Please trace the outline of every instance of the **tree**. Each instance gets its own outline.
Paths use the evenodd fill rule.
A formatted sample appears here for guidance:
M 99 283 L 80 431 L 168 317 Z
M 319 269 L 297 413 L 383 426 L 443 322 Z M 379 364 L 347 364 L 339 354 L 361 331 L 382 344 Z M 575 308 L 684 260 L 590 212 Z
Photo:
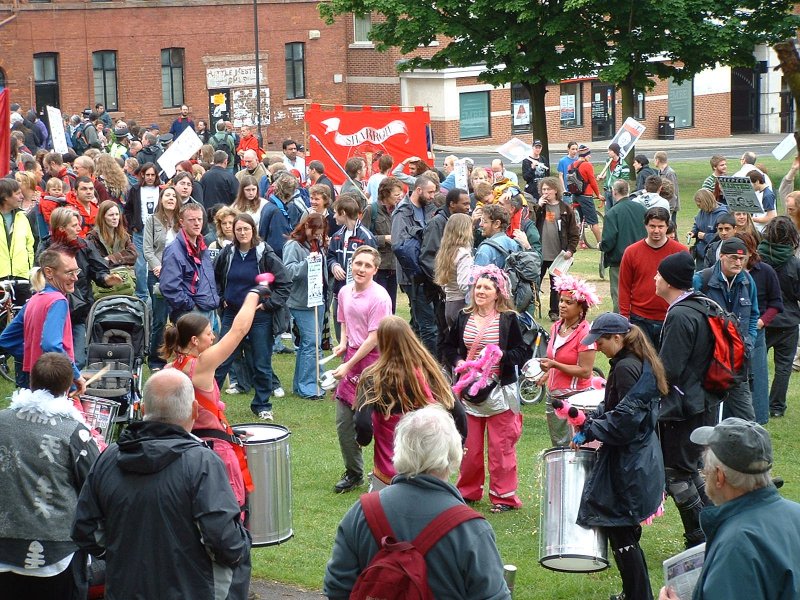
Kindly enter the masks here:
M 567 0 L 542 1 L 518 0 L 438 0 L 434 2 L 420 2 L 416 0 L 333 0 L 320 5 L 320 13 L 330 25 L 338 15 L 345 13 L 365 14 L 379 13 L 386 19 L 373 25 L 369 36 L 380 52 L 396 47 L 409 58 L 398 66 L 402 71 L 420 68 L 440 69 L 484 64 L 485 68 L 478 79 L 494 86 L 515 83 L 523 85 L 529 93 L 531 100 L 532 131 L 535 137 L 541 139 L 545 156 L 550 156 L 545 111 L 545 95 L 549 83 L 591 72 L 602 55 L 597 50 L 602 48 L 601 40 L 592 38 L 595 33 L 583 10 L 567 8 Z M 436 39 L 439 34 L 453 41 L 442 45 L 430 58 L 417 55 L 420 44 L 426 46 Z

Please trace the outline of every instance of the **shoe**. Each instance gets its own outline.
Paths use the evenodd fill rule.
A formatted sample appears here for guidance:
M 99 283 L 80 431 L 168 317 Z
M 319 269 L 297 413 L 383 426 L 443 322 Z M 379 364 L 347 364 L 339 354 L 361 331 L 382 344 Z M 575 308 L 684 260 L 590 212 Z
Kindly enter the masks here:
M 492 504 L 490 512 L 495 514 L 500 513 L 508 512 L 514 510 L 518 509 L 510 505 L 500 504 Z
M 242 393 L 242 392 L 237 386 L 233 385 L 231 386 L 225 390 L 225 393 L 231 395 L 237 395 Z
M 280 335 L 281 339 L 286 340 L 291 340 L 292 338 L 292 334 L 288 332 L 285 332 Z
M 283 388 L 281 387 L 277 387 L 279 388 L 274 389 L 272 393 L 276 398 L 281 398 L 285 397 L 285 392 Z
M 270 410 L 262 410 L 257 415 L 259 419 L 267 421 L 272 421 L 274 420 L 273 416 L 273 412 Z
M 784 415 L 784 413 L 776 411 L 770 411 L 770 417 L 773 418 L 782 418 Z
M 280 346 L 282 347 L 272 353 L 277 354 L 294 354 L 295 350 L 288 348 L 284 346 Z
M 609 600 L 625 600 L 625 596 L 624 592 L 620 592 L 619 594 L 612 594 L 609 598 Z
M 362 477 L 353 477 L 349 474 L 345 473 L 340 481 L 335 484 L 334 489 L 334 493 L 340 494 L 349 492 L 363 485 L 364 481 Z

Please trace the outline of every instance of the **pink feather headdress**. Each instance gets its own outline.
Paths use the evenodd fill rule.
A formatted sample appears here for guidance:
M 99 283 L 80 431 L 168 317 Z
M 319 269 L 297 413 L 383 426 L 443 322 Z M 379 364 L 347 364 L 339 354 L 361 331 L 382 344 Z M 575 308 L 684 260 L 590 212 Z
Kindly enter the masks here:
M 496 284 L 500 295 L 507 299 L 510 298 L 509 290 L 510 286 L 509 280 L 507 275 L 503 270 L 492 264 L 482 266 L 473 266 L 469 281 L 470 287 L 474 286 L 477 281 L 482 278 L 488 278 Z
M 594 286 L 582 279 L 576 278 L 568 274 L 554 277 L 554 289 L 559 292 L 570 292 L 577 301 L 586 303 L 590 307 L 596 306 L 600 304 L 600 299 Z

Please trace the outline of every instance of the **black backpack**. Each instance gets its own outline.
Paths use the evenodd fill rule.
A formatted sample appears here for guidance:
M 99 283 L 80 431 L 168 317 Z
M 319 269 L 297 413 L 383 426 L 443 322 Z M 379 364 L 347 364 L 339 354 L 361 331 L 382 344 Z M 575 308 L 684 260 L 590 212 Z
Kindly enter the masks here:
M 78 156 L 82 156 L 85 151 L 89 149 L 89 145 L 86 139 L 84 129 L 85 131 L 86 124 L 81 124 L 73 133 L 71 137 L 72 145 L 73 149 Z
M 586 183 L 579 171 L 579 166 L 585 160 L 581 158 L 573 162 L 569 167 L 567 171 L 567 191 L 575 195 L 584 195 Z
M 541 254 L 534 249 L 511 252 L 491 240 L 484 240 L 486 244 L 498 250 L 505 258 L 505 263 L 503 268 L 509 279 L 511 297 L 515 310 L 521 313 L 525 311 L 535 302 L 540 282 L 542 259 Z
M 223 133 L 222 138 L 218 137 L 220 132 L 211 137 L 211 144 L 214 149 L 224 151 L 228 156 L 228 162 L 231 167 L 234 163 L 234 154 L 232 144 L 230 144 L 228 140 L 233 141 L 230 135 Z

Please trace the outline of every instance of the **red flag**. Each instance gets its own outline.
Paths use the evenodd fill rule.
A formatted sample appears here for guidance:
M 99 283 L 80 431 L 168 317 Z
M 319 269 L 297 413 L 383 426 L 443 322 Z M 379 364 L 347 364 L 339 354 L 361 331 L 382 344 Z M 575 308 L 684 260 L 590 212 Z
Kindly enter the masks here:
M 0 92 L 0 178 L 5 177 L 8 173 L 10 169 L 10 114 L 9 89 L 5 89 Z

